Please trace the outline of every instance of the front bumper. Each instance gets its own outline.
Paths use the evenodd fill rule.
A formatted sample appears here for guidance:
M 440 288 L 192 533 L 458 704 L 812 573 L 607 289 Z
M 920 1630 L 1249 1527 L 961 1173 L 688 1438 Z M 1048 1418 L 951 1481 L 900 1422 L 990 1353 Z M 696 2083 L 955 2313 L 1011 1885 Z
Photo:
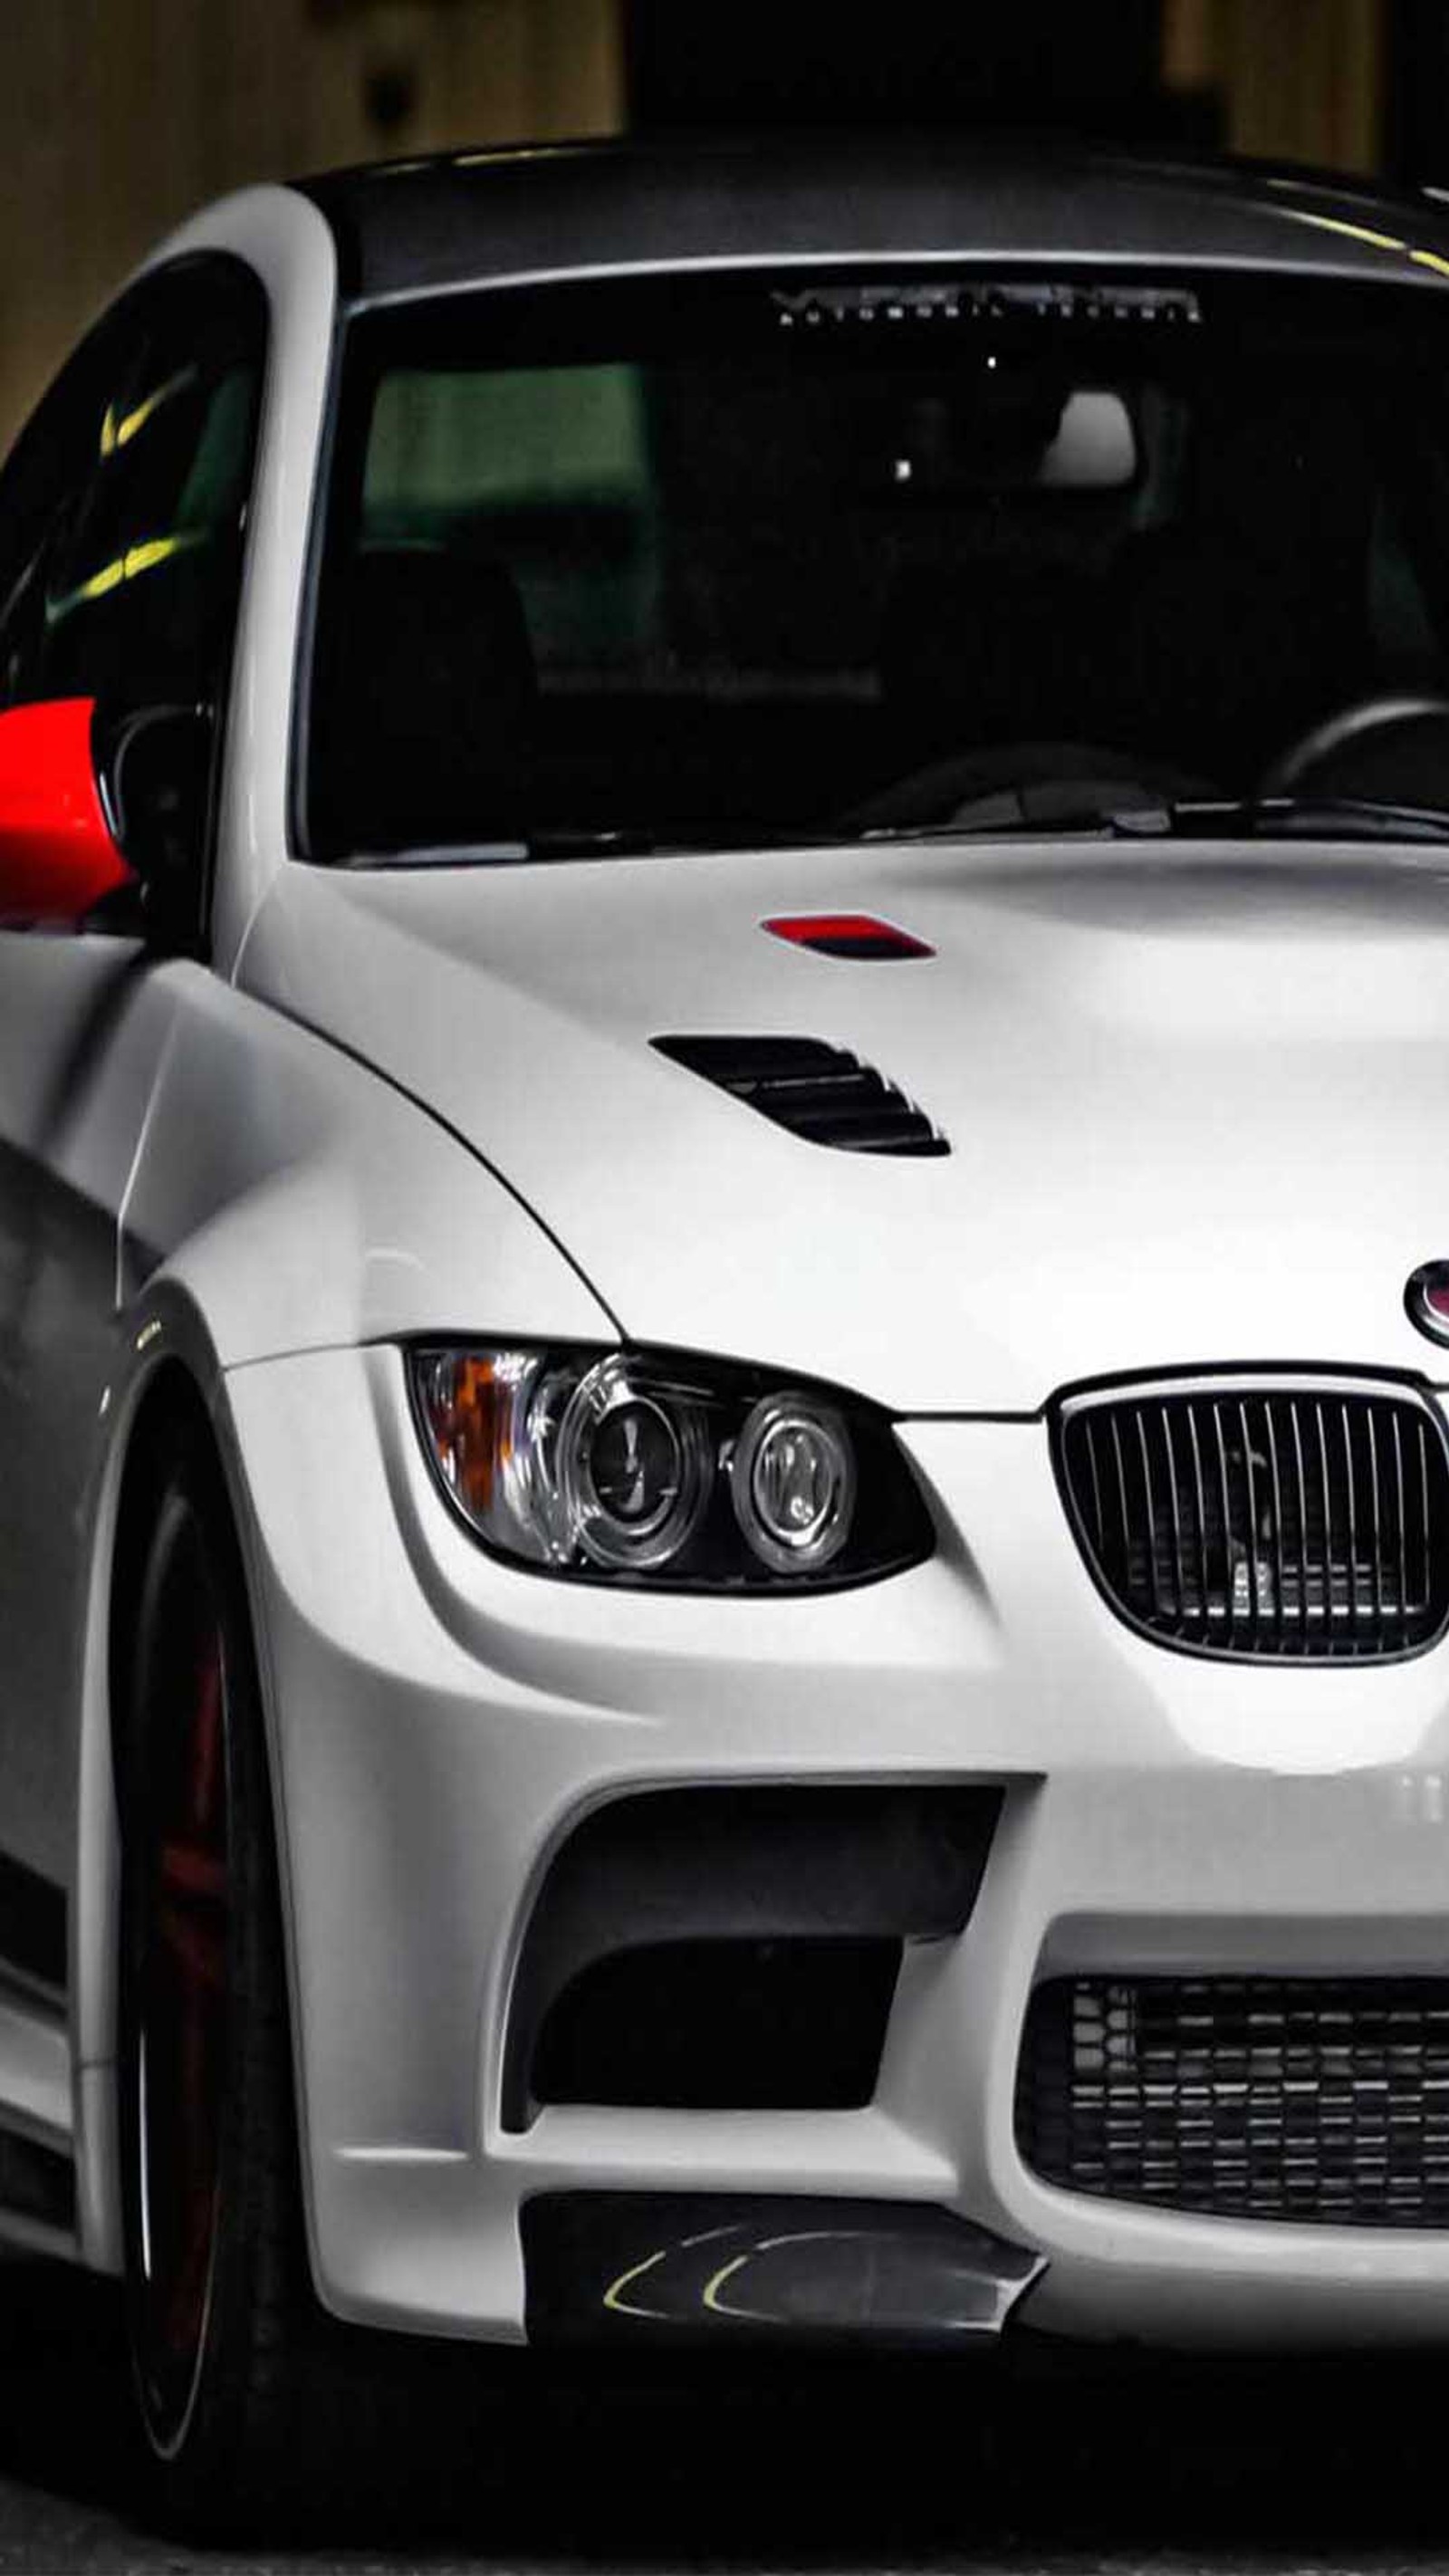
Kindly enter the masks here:
M 415 1439 L 396 1350 L 314 1353 L 236 1370 L 227 1383 L 273 1737 L 313 2262 L 321 2296 L 338 2314 L 379 2325 L 519 2341 L 527 2303 L 520 2211 L 543 2194 L 759 2195 L 940 2210 L 1047 2263 L 1020 2314 L 1047 2332 L 1174 2342 L 1449 2339 L 1449 2234 L 1231 2221 L 1089 2199 L 1045 2186 L 1019 2157 L 1012 2107 L 1021 2028 L 1034 1982 L 1068 1972 L 1431 1974 L 1449 1953 L 1449 1650 L 1378 1668 L 1278 1669 L 1190 1660 L 1133 1635 L 1103 1604 L 1071 1540 L 1041 1422 L 931 1421 L 902 1432 L 942 1529 L 934 1560 L 886 1583 L 814 1600 L 679 1598 L 574 1586 L 499 1567 L 472 1544 L 436 1495 Z M 504 2032 L 523 1932 L 550 1858 L 600 1801 L 660 1785 L 778 1782 L 990 1784 L 1005 1794 L 985 1879 L 964 1932 L 907 1948 L 873 2098 L 860 2109 L 780 2112 L 544 2107 L 525 2129 L 506 2125 Z

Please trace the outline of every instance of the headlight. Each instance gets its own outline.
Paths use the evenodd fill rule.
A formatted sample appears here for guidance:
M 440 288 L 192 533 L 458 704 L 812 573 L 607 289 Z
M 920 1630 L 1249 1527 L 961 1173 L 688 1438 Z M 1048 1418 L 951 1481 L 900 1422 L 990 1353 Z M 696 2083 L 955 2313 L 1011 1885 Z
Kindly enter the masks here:
M 752 1409 L 730 1459 L 731 1496 L 737 1521 L 754 1554 L 779 1574 L 821 1573 L 848 1545 L 855 1497 L 856 1475 L 851 1439 L 840 1413 L 808 1398 L 785 1395 L 762 1398 Z
M 714 1466 L 705 1409 L 684 1394 L 642 1383 L 620 1355 L 612 1355 L 588 1369 L 569 1395 L 559 1426 L 553 1469 L 557 1500 L 551 1516 L 564 1563 L 576 1544 L 590 1564 L 605 1570 L 649 1572 L 668 1566 L 688 1545 L 707 1511 Z
M 526 1565 L 584 1579 L 665 1583 L 698 1588 L 806 1588 L 860 1582 L 922 1560 L 933 1547 L 931 1519 L 885 1415 L 849 1397 L 770 1378 L 756 1369 L 659 1353 L 519 1347 L 415 1348 L 407 1356 L 414 1407 L 426 1453 L 447 1497 L 475 1535 L 498 1554 Z

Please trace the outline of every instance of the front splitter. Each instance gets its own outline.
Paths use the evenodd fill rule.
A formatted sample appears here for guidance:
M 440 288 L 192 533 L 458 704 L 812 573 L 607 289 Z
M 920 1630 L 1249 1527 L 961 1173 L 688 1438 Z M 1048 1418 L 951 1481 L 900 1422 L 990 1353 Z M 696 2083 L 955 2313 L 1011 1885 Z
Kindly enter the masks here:
M 953 2350 L 999 2334 L 1011 2311 L 1045 2269 L 1044 2259 L 932 2206 L 783 2197 L 573 2191 L 537 2195 L 521 2211 L 529 2341 L 542 2345 L 596 2346 L 602 2342 L 743 2344 L 836 2349 Z

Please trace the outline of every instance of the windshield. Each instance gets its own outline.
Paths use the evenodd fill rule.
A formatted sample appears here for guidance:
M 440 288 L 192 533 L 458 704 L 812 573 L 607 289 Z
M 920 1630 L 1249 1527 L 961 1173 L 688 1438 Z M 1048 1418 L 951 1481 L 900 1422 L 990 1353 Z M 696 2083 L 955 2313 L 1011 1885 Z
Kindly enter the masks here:
M 305 729 L 304 826 L 308 854 L 332 860 L 462 845 L 498 857 L 558 844 L 721 844 L 946 824 L 1004 789 L 1051 781 L 1114 781 L 1170 798 L 1250 798 L 1323 718 L 1378 696 L 1449 689 L 1449 426 L 1444 397 L 1445 328 L 1435 291 L 1216 274 L 1156 280 L 1132 278 L 708 276 L 432 297 L 354 317 L 346 340 Z M 1341 794 L 1449 809 L 1449 709 L 1401 755 L 1372 726 L 1327 781 Z

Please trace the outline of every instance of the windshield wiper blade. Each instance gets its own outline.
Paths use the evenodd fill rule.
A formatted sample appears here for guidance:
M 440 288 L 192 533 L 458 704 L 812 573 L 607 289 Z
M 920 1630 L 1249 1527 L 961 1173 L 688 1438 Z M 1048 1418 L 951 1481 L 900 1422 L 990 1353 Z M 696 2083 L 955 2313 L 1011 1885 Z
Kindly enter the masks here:
M 1033 791 L 1007 790 L 988 799 L 974 800 L 963 815 L 938 822 L 871 826 L 859 832 L 840 835 L 869 845 L 953 840 L 964 838 L 1087 836 L 1128 839 L 1169 837 L 1176 828 L 1175 809 L 1162 800 L 1053 800 L 1039 804 Z
M 860 834 L 835 828 L 751 823 L 711 830 L 678 830 L 663 826 L 539 826 L 511 835 L 353 852 L 342 864 L 356 869 L 413 869 L 505 866 L 524 862 L 763 852 L 818 848 L 839 848 L 859 839 Z
M 1125 840 L 1175 838 L 1352 838 L 1429 842 L 1449 840 L 1449 810 L 1390 804 L 1381 800 L 1333 796 L 1100 800 L 1043 799 L 1037 790 L 1012 790 L 974 801 L 961 816 L 933 823 L 871 826 L 858 837 L 871 844 L 946 841 L 969 838 L 1084 836 Z
M 519 854 L 540 858 L 693 855 L 778 851 L 795 848 L 842 847 L 861 836 L 831 827 L 785 825 L 756 822 L 684 831 L 667 828 L 604 828 L 544 827 L 530 833 L 518 846 Z
M 1449 809 L 1396 804 L 1381 799 L 1307 793 L 1241 798 L 1179 800 L 1171 808 L 1172 829 L 1186 835 L 1248 832 L 1254 837 L 1355 837 L 1439 842 L 1449 837 Z
M 519 849 L 532 859 L 592 857 L 606 858 L 654 855 L 661 845 L 656 831 L 644 826 L 561 826 L 532 827 L 520 838 Z
M 932 822 L 811 827 L 752 824 L 694 833 L 642 826 L 537 826 L 509 837 L 354 854 L 345 864 L 357 867 L 460 867 L 575 860 L 943 842 L 966 839 L 1082 837 L 1126 841 L 1176 839 L 1356 838 L 1426 842 L 1449 841 L 1449 810 L 1392 805 L 1375 799 L 1312 796 L 1159 798 L 1129 784 L 1121 796 L 1065 793 L 1061 782 L 1039 782 L 972 800 L 959 815 Z

